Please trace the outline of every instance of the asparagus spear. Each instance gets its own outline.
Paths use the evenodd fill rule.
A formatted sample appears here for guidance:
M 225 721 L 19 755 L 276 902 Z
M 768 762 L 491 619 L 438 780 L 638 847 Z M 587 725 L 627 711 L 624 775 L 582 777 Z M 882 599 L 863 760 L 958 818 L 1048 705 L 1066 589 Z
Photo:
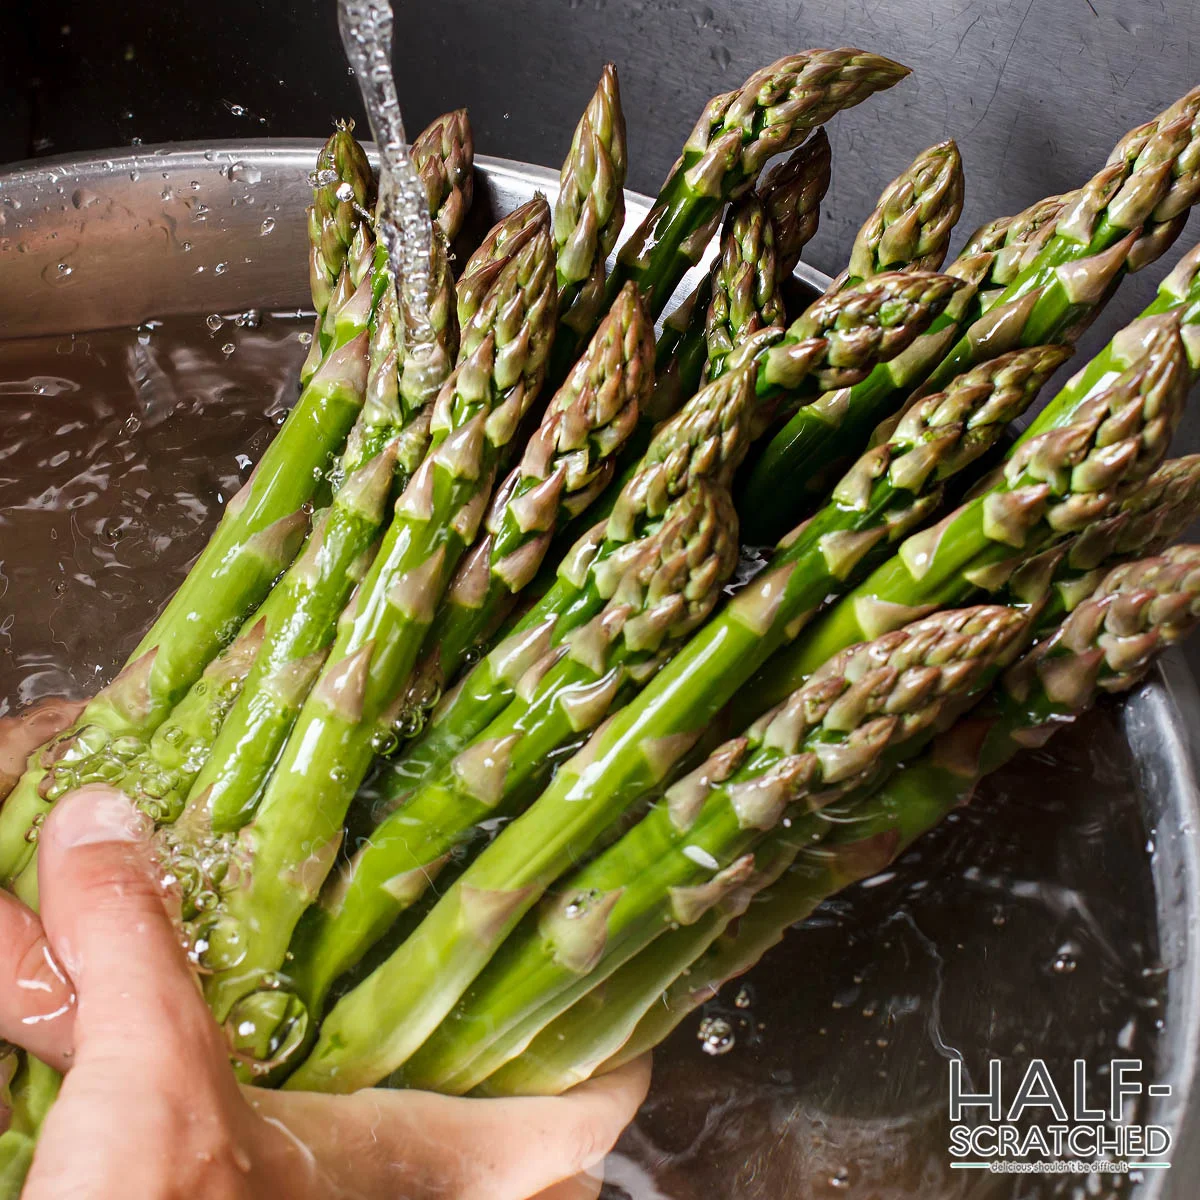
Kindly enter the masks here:
M 811 51 L 789 56 L 753 74 L 740 89 L 715 97 L 707 106 L 644 222 L 623 246 L 608 286 L 610 300 L 630 278 L 639 285 L 653 315 L 658 316 L 685 272 L 699 260 L 725 203 L 750 188 L 763 164 L 774 155 L 796 147 L 810 131 L 838 111 L 860 103 L 876 91 L 890 87 L 909 73 L 907 69 L 882 57 L 852 49 Z
M 373 833 L 293 941 L 290 976 L 312 1019 L 318 1017 L 330 985 L 385 933 L 400 912 L 417 900 L 458 842 L 476 823 L 510 813 L 545 777 L 548 767 L 656 670 L 710 613 L 738 562 L 737 523 L 725 487 L 701 479 L 670 505 L 659 528 L 633 545 L 615 592 L 604 609 L 525 674 L 519 695 L 442 773 L 423 785 Z
M 806 801 L 814 807 L 869 778 L 889 755 L 930 727 L 954 688 L 968 689 L 993 656 L 1028 623 L 1018 610 L 993 609 L 942 616 L 834 661 L 796 703 L 722 751 L 712 796 L 694 785 L 688 797 L 651 811 L 627 834 L 569 881 L 497 956 L 462 1004 L 410 1060 L 418 1043 L 407 1027 L 394 1026 L 387 1011 L 379 1013 L 374 1047 L 366 1049 L 342 1024 L 346 1000 L 332 1010 L 310 1059 L 300 1067 L 288 1086 L 345 1088 L 405 1065 L 403 1082 L 435 1081 L 452 1092 L 471 1086 L 475 1065 L 490 1061 L 484 1038 L 476 1045 L 475 1012 L 492 1007 L 500 1040 L 531 1010 L 540 1007 L 605 958 L 613 965 L 623 952 L 666 928 L 674 901 L 678 919 L 697 915 L 743 878 L 753 859 L 741 857 L 755 839 L 782 819 L 789 804 Z M 498 1000 L 491 984 L 501 978 L 513 986 L 508 1000 Z M 526 969 L 525 978 L 514 981 L 513 969 Z M 369 989 L 374 976 L 349 995 Z M 730 780 L 727 791 L 716 780 Z
M 740 463 L 748 445 L 752 415 L 785 387 L 810 387 L 814 392 L 855 363 L 857 372 L 868 371 L 872 362 L 903 349 L 952 297 L 956 282 L 938 276 L 890 274 L 816 301 L 780 341 L 776 330 L 763 330 L 738 353 L 747 360 L 706 387 L 657 433 L 637 472 L 621 489 L 614 513 L 624 514 L 582 538 L 561 563 L 556 582 L 504 640 L 479 663 L 440 705 L 423 737 L 408 750 L 384 790 L 390 802 L 446 764 L 510 703 L 521 673 L 571 629 L 592 618 L 603 604 L 596 588 L 586 585 L 590 574 L 616 548 L 632 540 L 634 525 L 628 515 L 650 500 L 659 506 L 650 516 L 660 514 L 663 495 L 678 494 L 700 473 L 732 470 Z
M 237 871 L 223 899 L 222 911 L 197 934 L 205 947 L 206 995 L 219 1020 L 228 1017 L 232 1008 L 255 1010 L 254 990 L 261 982 L 270 1001 L 270 974 L 281 966 L 296 921 L 317 891 L 336 854 L 345 812 L 389 724 L 389 708 L 409 675 L 439 599 L 460 556 L 473 539 L 484 514 L 497 461 L 539 387 L 556 316 L 552 243 L 544 223 L 502 269 L 475 315 L 463 329 L 460 362 L 433 405 L 430 450 L 396 505 L 394 519 L 277 765 L 253 820 L 241 833 L 239 851 L 252 867 Z M 248 1017 L 234 1017 L 234 1031 Z
M 615 456 L 631 432 L 652 384 L 653 329 L 634 285 L 624 289 L 527 444 L 523 458 L 497 490 L 484 523 L 486 533 L 471 550 L 455 575 L 426 639 L 427 660 L 418 674 L 418 687 L 427 694 L 440 692 L 442 682 L 453 677 L 469 652 L 492 633 L 541 566 L 559 522 L 580 514 L 612 478 Z
M 946 476 L 984 450 L 1034 394 L 1065 352 L 1053 347 L 1045 352 L 1025 351 L 979 369 L 944 397 L 931 398 L 884 449 L 874 452 L 847 479 L 845 495 L 785 548 L 763 583 L 750 586 L 695 635 L 628 706 L 618 712 L 557 775 L 533 806 L 481 853 L 406 943 L 334 1008 L 326 1022 L 331 1038 L 348 1039 L 365 1005 L 385 1004 L 389 1025 L 403 1023 L 411 1033 L 405 1047 L 413 1049 L 456 999 L 451 989 L 463 989 L 497 943 L 554 877 L 582 854 L 625 809 L 661 779 L 743 681 L 778 649 L 828 593 L 848 586 L 853 573 L 880 542 L 925 511 Z M 463 945 L 463 928 L 474 928 L 476 897 L 485 894 L 496 899 L 495 924 Z M 351 1051 L 330 1061 L 340 1072 Z M 435 1005 L 430 980 L 437 974 L 439 994 Z M 356 1042 L 353 1056 L 370 1053 Z
M 474 167 L 474 141 L 467 110 L 463 108 L 449 112 L 435 119 L 414 141 L 410 151 L 413 164 L 424 183 L 432 218 L 448 243 L 458 236 L 473 199 Z
M 1137 322 L 1138 340 L 1114 339 L 1134 360 L 1116 380 L 1080 398 L 1078 386 L 1070 382 L 1046 408 L 1043 432 L 1027 431 L 1013 446 L 997 481 L 933 527 L 909 537 L 892 557 L 829 611 L 820 622 L 778 657 L 748 688 L 743 702 L 751 708 L 774 703 L 841 647 L 878 634 L 924 610 L 961 602 L 979 591 L 1001 590 L 1021 563 L 1114 511 L 1121 498 L 1120 489 L 1144 478 L 1159 464 L 1184 407 L 1191 374 L 1177 311 Z
M 884 868 L 916 839 L 969 800 L 978 783 L 1027 747 L 1041 745 L 1059 729 L 1091 707 L 1100 694 L 1127 691 L 1141 680 L 1159 653 L 1191 633 L 1200 614 L 1200 546 L 1179 546 L 1158 558 L 1116 569 L 1055 633 L 1016 662 L 982 708 L 960 720 L 921 756 L 901 766 L 878 793 L 848 810 L 849 821 L 833 826 L 829 839 L 818 848 L 802 851 L 795 867 L 755 897 L 742 896 L 744 912 L 719 914 L 702 930 L 699 925 L 664 936 L 652 950 L 691 963 L 663 992 L 650 953 L 632 961 L 609 981 L 604 1007 L 597 1015 L 608 1027 L 596 1030 L 571 1014 L 546 1030 L 526 1055 L 488 1080 L 490 1093 L 557 1091 L 597 1069 L 609 1070 L 657 1045 L 693 1009 L 715 996 L 722 984 L 748 970 L 794 925 L 831 894 Z M 584 1045 L 571 1044 L 575 1033 L 584 1035 Z
M 559 322 L 564 331 L 557 336 L 554 355 L 564 374 L 604 312 L 605 265 L 625 221 L 624 184 L 627 166 L 626 133 L 615 64 L 607 63 L 602 71 L 600 81 L 573 135 L 571 147 L 561 169 L 552 227 L 556 250 Z
M 310 249 L 310 286 L 319 328 L 347 259 L 348 252 L 362 223 L 361 214 L 369 209 L 373 201 L 374 175 L 365 153 L 353 134 L 354 122 L 339 122 L 319 153 L 313 178 L 313 202 L 308 211 L 308 222 Z
M 785 278 L 791 276 L 799 262 L 802 251 L 817 231 L 821 203 L 828 189 L 831 172 L 831 149 L 824 128 L 819 128 L 785 160 L 769 170 L 761 177 L 756 192 L 767 211 L 774 235 L 778 277 Z
M 848 266 L 835 283 L 840 287 L 887 270 L 938 270 L 945 257 L 951 232 L 962 210 L 964 181 L 961 157 L 954 140 L 945 140 L 921 152 L 904 172 L 885 188 L 874 209 L 856 235 Z

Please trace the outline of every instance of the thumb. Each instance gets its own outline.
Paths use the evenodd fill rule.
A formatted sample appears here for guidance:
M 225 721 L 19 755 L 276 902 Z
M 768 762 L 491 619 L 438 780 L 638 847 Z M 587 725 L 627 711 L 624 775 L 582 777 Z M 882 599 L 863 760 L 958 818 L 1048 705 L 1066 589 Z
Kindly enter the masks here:
M 39 838 L 39 875 L 42 923 L 52 952 L 74 982 L 77 993 L 75 1047 L 79 1060 L 90 1053 L 114 1053 L 124 1061 L 169 1055 L 174 1048 L 191 1051 L 217 1046 L 219 1035 L 204 1004 L 167 907 L 165 891 L 150 846 L 152 825 L 121 792 L 100 786 L 83 788 L 58 801 Z

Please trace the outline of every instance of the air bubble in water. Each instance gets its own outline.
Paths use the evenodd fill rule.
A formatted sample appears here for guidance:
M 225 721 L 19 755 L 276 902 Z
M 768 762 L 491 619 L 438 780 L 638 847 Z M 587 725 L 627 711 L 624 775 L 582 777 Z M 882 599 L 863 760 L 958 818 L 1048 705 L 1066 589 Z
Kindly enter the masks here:
M 706 1017 L 700 1024 L 697 1035 L 703 1052 L 711 1056 L 720 1056 L 733 1049 L 736 1041 L 734 1030 L 728 1021 L 721 1017 Z

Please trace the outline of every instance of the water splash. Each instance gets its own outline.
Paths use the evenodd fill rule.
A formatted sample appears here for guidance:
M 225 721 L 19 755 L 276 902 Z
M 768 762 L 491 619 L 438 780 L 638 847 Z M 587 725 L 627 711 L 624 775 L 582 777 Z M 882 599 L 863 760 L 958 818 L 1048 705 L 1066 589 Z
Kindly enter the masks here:
M 381 161 L 375 232 L 387 251 L 388 261 L 405 313 L 407 355 L 423 359 L 434 358 L 438 349 L 430 316 L 432 228 L 425 189 L 412 163 L 391 67 L 393 12 L 386 0 L 339 0 L 339 27 L 345 51 L 356 76 Z

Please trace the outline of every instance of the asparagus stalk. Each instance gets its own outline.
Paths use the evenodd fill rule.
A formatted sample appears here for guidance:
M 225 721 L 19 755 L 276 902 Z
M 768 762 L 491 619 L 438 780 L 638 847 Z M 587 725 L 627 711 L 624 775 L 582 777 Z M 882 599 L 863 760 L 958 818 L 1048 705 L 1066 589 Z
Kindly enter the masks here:
M 426 638 L 427 655 L 416 686 L 427 695 L 440 692 L 443 681 L 452 679 L 466 656 L 495 630 L 540 568 L 559 524 L 581 513 L 611 480 L 616 455 L 633 429 L 652 384 L 653 329 L 633 284 L 624 289 L 528 442 L 522 460 L 498 488 L 484 523 L 485 534 L 462 561 Z
M 831 148 L 824 128 L 819 128 L 785 160 L 769 170 L 761 178 L 755 192 L 766 208 L 774 234 L 778 276 L 782 279 L 791 276 L 799 262 L 802 251 L 817 231 L 821 203 L 828 189 L 831 175 Z
M 905 171 L 885 188 L 874 209 L 856 236 L 847 267 L 835 283 L 840 287 L 887 270 L 937 270 L 944 260 L 951 232 L 962 210 L 964 181 L 961 157 L 954 140 L 945 140 L 921 152 Z
M 1042 432 L 1027 431 L 1013 446 L 996 482 L 931 528 L 910 536 L 889 559 L 830 610 L 815 627 L 785 651 L 747 688 L 744 704 L 767 707 L 792 691 L 803 678 L 839 649 L 908 620 L 917 613 L 1003 588 L 1020 564 L 1115 511 L 1123 489 L 1147 477 L 1161 461 L 1185 403 L 1191 375 L 1177 311 L 1137 322 L 1138 339 L 1113 339 L 1133 360 L 1114 381 L 1080 397 L 1078 387 L 1070 382 L 1048 406 Z
M 892 86 L 909 73 L 906 68 L 878 56 L 852 49 L 811 51 L 789 56 L 753 74 L 740 89 L 715 97 L 707 106 L 663 186 L 649 215 L 623 246 L 608 286 L 610 300 L 630 278 L 638 284 L 654 316 L 659 314 L 686 271 L 700 259 L 725 203 L 750 188 L 766 160 L 798 145 L 812 128 L 824 124 L 835 112 L 858 104 L 875 92 Z
M 846 495 L 782 551 L 765 580 L 744 590 L 690 640 L 629 705 L 616 713 L 558 773 L 537 801 L 477 857 L 403 946 L 334 1008 L 326 1020 L 327 1048 L 337 1041 L 343 1048 L 329 1060 L 339 1088 L 346 1063 L 370 1060 L 372 1050 L 353 1034 L 365 1005 L 398 1031 L 387 1053 L 413 1050 L 486 962 L 487 955 L 551 880 L 580 856 L 624 810 L 663 778 L 742 682 L 783 644 L 829 592 L 846 587 L 865 557 L 889 535 L 925 511 L 946 476 L 985 449 L 1029 400 L 1065 352 L 1053 347 L 1043 353 L 1024 351 L 981 369 L 953 391 L 921 408 L 885 448 L 872 454 L 847 481 Z M 461 931 L 476 928 L 475 897 L 485 893 L 496 900 L 495 920 L 471 941 Z
M 1028 624 L 1019 611 L 992 608 L 959 620 L 947 615 L 833 662 L 802 698 L 741 740 L 724 747 L 712 794 L 694 785 L 689 796 L 649 812 L 633 829 L 564 886 L 499 953 L 463 1003 L 410 1060 L 414 1038 L 383 1017 L 373 1054 L 349 1043 L 339 1046 L 339 1004 L 328 1017 L 313 1053 L 288 1086 L 350 1087 L 350 1077 L 379 1076 L 404 1064 L 403 1081 L 434 1080 L 448 1091 L 472 1086 L 476 1062 L 487 1076 L 487 1038 L 476 1044 L 475 1007 L 494 1008 L 500 1041 L 528 1015 L 604 959 L 614 964 L 623 951 L 665 930 L 674 901 L 677 919 L 699 914 L 727 889 L 743 881 L 753 857 L 742 857 L 756 838 L 782 820 L 790 804 L 807 801 L 812 807 L 868 779 L 891 753 L 931 725 L 954 685 L 967 688 L 1001 646 Z M 514 980 L 509 969 L 524 966 L 530 974 L 516 982 L 509 1001 L 496 1001 L 492 980 Z
M 205 949 L 206 995 L 219 1020 L 229 1017 L 234 1035 L 260 1004 L 272 1005 L 271 974 L 281 966 L 296 921 L 315 895 L 337 852 L 345 812 L 391 722 L 390 709 L 410 673 L 440 596 L 465 548 L 474 538 L 486 507 L 497 462 L 540 385 L 554 324 L 556 295 L 550 234 L 544 223 L 501 270 L 476 314 L 464 328 L 459 363 L 434 404 L 429 452 L 396 504 L 394 518 L 317 682 L 307 698 L 254 817 L 240 835 L 239 854 L 252 866 L 236 871 L 223 899 L 222 911 L 196 932 Z
M 916 839 L 969 800 L 979 782 L 1028 747 L 1043 745 L 1058 729 L 1090 708 L 1101 693 L 1126 692 L 1141 680 L 1159 653 L 1191 633 L 1200 614 L 1200 546 L 1179 546 L 1157 558 L 1117 569 L 1056 631 L 1012 666 L 990 700 L 942 734 L 924 754 L 901 767 L 874 796 L 848 810 L 849 821 L 836 825 L 825 844 L 800 853 L 796 866 L 741 907 L 711 920 L 706 930 L 681 930 L 661 938 L 653 950 L 691 963 L 664 991 L 649 954 L 637 958 L 609 981 L 607 1001 L 598 1017 L 608 1027 L 594 1030 L 569 1014 L 530 1046 L 527 1061 L 518 1060 L 488 1081 L 489 1093 L 558 1091 L 597 1069 L 610 1070 L 661 1042 L 689 1012 L 716 995 L 722 984 L 746 972 L 795 924 L 835 891 L 882 870 Z M 576 1032 L 586 1040 L 571 1047 Z
M 490 652 L 440 704 L 422 738 L 409 749 L 383 790 L 391 803 L 446 764 L 510 703 L 522 672 L 572 629 L 594 617 L 603 599 L 587 582 L 590 572 L 634 536 L 630 514 L 651 501 L 658 506 L 650 515 L 659 515 L 663 496 L 677 494 L 701 473 L 722 473 L 736 468 L 746 452 L 753 413 L 770 404 L 783 388 L 799 388 L 796 398 L 821 390 L 830 379 L 852 369 L 865 374 L 872 362 L 903 350 L 951 299 L 957 283 L 941 276 L 890 274 L 816 301 L 780 341 L 776 330 L 764 330 L 735 355 L 747 359 L 701 391 L 657 433 L 637 472 L 622 488 L 613 514 L 623 514 L 583 537 L 561 563 L 556 582 L 501 643 Z
M 315 1021 L 332 983 L 384 934 L 401 911 L 416 901 L 438 873 L 457 843 L 479 822 L 511 813 L 522 798 L 529 797 L 562 751 L 600 723 L 611 709 L 643 683 L 711 612 L 738 561 L 737 524 L 725 487 L 701 480 L 671 504 L 659 528 L 632 545 L 614 594 L 602 611 L 524 675 L 520 693 L 462 754 L 374 830 L 336 885 L 309 914 L 293 943 L 290 972 L 295 989 Z
M 556 337 L 555 358 L 561 362 L 564 374 L 604 312 L 605 265 L 623 225 L 625 214 L 624 187 L 627 165 L 626 132 L 615 64 L 605 64 L 600 81 L 573 135 L 571 148 L 561 168 L 552 226 L 556 253 L 559 321 L 563 331 Z
M 313 178 L 313 202 L 308 210 L 310 286 L 319 326 L 332 298 L 351 246 L 362 224 L 362 215 L 373 203 L 374 175 L 365 153 L 353 134 L 354 122 L 339 122 L 319 153 Z
M 413 164 L 425 186 L 431 217 L 447 242 L 452 242 L 460 232 L 473 198 L 474 168 L 474 141 L 467 110 L 463 108 L 449 112 L 435 119 L 414 141 L 410 151 Z

